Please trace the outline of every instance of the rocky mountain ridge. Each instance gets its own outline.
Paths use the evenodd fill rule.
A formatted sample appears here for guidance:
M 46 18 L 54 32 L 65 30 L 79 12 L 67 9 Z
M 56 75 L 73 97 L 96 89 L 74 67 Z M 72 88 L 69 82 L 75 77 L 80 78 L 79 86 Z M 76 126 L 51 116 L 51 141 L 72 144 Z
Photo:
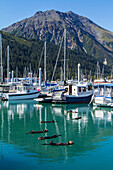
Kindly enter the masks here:
M 70 49 L 74 49 L 79 44 L 84 51 L 85 52 L 87 52 L 87 49 L 85 49 L 84 44 L 84 34 L 88 34 L 91 38 L 97 41 L 104 46 L 107 50 L 112 51 L 113 51 L 113 33 L 100 27 L 87 18 L 82 16 L 80 16 L 70 11 L 65 13 L 53 10 L 49 10 L 51 11 L 46 11 L 44 12 L 40 11 L 36 13 L 35 14 L 35 15 L 29 18 L 23 20 L 3 29 L 2 31 L 9 32 L 18 36 L 24 37 L 25 38 L 29 38 L 42 40 L 46 39 L 48 42 L 52 42 L 55 44 L 59 44 L 61 40 L 63 33 L 65 27 L 67 31 L 67 45 Z

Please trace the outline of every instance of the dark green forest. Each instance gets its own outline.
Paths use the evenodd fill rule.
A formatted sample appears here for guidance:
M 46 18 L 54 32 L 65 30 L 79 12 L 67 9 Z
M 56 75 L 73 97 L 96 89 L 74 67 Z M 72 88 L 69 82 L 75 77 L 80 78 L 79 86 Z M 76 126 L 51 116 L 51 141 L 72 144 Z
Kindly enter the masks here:
M 29 39 L 29 40 L 9 34 L 9 33 L 0 32 L 2 34 L 3 62 L 3 67 L 4 77 L 6 77 L 7 71 L 7 47 L 9 44 L 9 57 L 10 73 L 13 69 L 16 77 L 16 68 L 18 68 L 18 77 L 22 77 L 26 66 L 27 71 L 30 71 L 30 63 L 31 65 L 31 69 L 34 74 L 34 72 L 38 75 L 38 71 L 40 66 L 42 69 L 42 74 L 43 76 L 44 68 L 44 41 L 40 41 L 35 39 Z M 103 65 L 103 61 L 101 61 L 101 58 L 88 55 L 88 54 L 84 53 L 80 46 L 76 46 L 75 50 L 71 50 L 67 48 L 66 52 L 66 56 L 68 63 L 68 71 L 69 79 L 74 78 L 74 80 L 77 75 L 77 66 L 79 62 L 81 65 L 83 75 L 84 74 L 85 74 L 87 78 L 91 72 L 92 78 L 96 77 L 97 65 L 97 61 L 99 61 L 100 65 L 100 69 L 102 70 Z M 59 46 L 51 43 L 47 43 L 47 80 L 51 80 L 57 56 L 59 50 Z M 55 74 L 54 79 L 54 80 L 59 79 L 60 79 L 61 71 L 61 66 L 63 70 L 63 58 L 64 54 L 63 49 L 64 51 L 63 46 L 62 47 Z M 108 76 L 111 72 L 111 65 L 106 65 L 108 66 L 104 66 L 105 75 L 103 76 Z M 86 39 L 85 35 L 84 37 L 84 41 L 90 41 L 90 39 Z M 94 48 L 92 52 L 91 50 L 91 54 L 96 52 Z M 84 47 L 86 48 L 90 51 L 90 47 Z M 39 67 L 39 62 L 41 59 L 41 63 Z M 89 44 L 93 43 L 95 42 L 89 42 Z M 67 61 L 66 63 L 66 69 L 67 67 Z

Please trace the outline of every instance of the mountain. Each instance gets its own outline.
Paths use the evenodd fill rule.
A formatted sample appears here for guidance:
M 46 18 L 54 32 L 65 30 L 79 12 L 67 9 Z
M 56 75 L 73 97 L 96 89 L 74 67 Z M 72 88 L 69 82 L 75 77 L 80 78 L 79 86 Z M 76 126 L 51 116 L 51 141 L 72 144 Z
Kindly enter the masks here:
M 51 11 L 46 11 L 44 12 L 40 11 L 38 12 L 33 16 L 16 23 L 6 28 L 2 29 L 3 32 L 11 33 L 12 34 L 27 39 L 25 40 L 29 40 L 33 39 L 37 41 L 45 40 L 45 38 L 47 42 L 52 43 L 56 45 L 59 45 L 63 36 L 64 28 L 66 28 L 67 38 L 67 45 L 69 53 L 67 57 L 68 59 L 71 55 L 70 62 L 70 67 L 73 67 L 74 60 L 76 59 L 75 54 L 76 54 L 80 57 L 80 61 L 81 65 L 85 68 L 86 66 L 82 63 L 86 64 L 89 68 L 88 64 L 89 65 L 93 67 L 93 62 L 96 67 L 95 63 L 100 62 L 101 67 L 103 67 L 103 63 L 106 57 L 106 59 L 109 67 L 105 66 L 107 71 L 107 72 L 111 72 L 110 68 L 112 67 L 113 59 L 113 33 L 97 25 L 86 17 L 80 16 L 70 11 L 65 13 L 53 10 L 49 10 Z M 85 63 L 87 61 L 90 63 Z M 93 61 L 92 65 L 91 61 Z
M 44 12 L 39 11 L 33 16 L 16 23 L 8 27 L 3 29 L 2 31 L 9 32 L 21 37 L 28 38 L 43 40 L 45 39 L 50 42 L 55 42 L 53 43 L 58 44 L 61 39 L 61 37 L 63 33 L 65 27 L 67 31 L 67 41 L 68 47 L 72 49 L 76 47 L 76 45 L 80 45 L 84 47 L 83 45 L 84 43 L 84 34 L 87 34 L 100 43 L 106 48 L 109 50 L 113 51 L 113 33 L 102 28 L 97 25 L 87 18 L 82 16 L 80 16 L 70 11 L 65 13 L 53 10 L 48 11 Z

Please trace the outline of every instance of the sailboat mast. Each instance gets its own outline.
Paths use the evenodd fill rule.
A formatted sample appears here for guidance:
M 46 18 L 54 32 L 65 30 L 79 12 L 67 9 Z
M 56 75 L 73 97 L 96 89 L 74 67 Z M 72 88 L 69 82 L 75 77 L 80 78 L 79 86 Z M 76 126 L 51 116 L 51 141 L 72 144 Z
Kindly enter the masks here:
M 3 82 L 3 73 L 2 60 L 2 37 L 0 33 L 0 53 L 1 65 L 1 82 Z
M 44 55 L 44 78 L 46 82 L 46 40 L 44 46 L 45 47 L 44 50 L 45 48 Z
M 9 44 L 7 47 L 7 84 L 9 81 Z
M 67 81 L 68 79 L 68 59 L 67 61 Z
M 16 67 L 16 82 L 18 82 L 18 67 Z M 26 73 L 25 76 L 26 78 Z M 25 66 L 25 68 L 26 68 L 26 67 Z
M 80 71 L 81 73 L 80 64 L 79 62 L 78 67 L 78 84 L 80 82 L 81 78 L 80 79 L 81 76 Z
M 66 28 L 64 31 L 64 82 L 65 80 L 65 67 L 66 63 L 65 65 L 66 59 Z

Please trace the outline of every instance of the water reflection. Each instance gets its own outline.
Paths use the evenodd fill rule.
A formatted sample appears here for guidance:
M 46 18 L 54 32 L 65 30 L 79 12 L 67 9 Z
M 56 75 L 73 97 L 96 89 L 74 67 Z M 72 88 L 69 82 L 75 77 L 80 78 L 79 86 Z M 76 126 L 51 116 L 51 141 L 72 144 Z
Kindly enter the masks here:
M 93 121 L 94 124 L 98 122 L 98 126 L 102 125 L 101 126 L 103 125 L 106 129 L 108 125 L 109 128 L 111 126 L 112 128 L 112 122 L 113 110 L 109 108 L 103 108 L 99 107 L 101 108 L 97 107 L 98 108 L 94 107 L 92 112 L 91 113 Z
M 1 153 L 3 153 L 3 146 L 2 148 L 3 143 L 11 144 L 17 148 L 24 150 L 23 154 L 29 155 L 29 156 L 37 158 L 39 163 L 43 164 L 43 160 L 51 162 L 51 161 L 55 161 L 62 160 L 66 161 L 70 158 L 84 153 L 89 150 L 93 150 L 98 146 L 93 144 L 106 140 L 102 137 L 112 136 L 112 120 L 113 110 L 108 108 L 106 109 L 90 107 L 87 105 L 69 105 L 47 104 L 39 104 L 33 101 L 24 101 L 20 102 L 2 102 L 0 105 L 0 121 L 1 129 L 0 133 L 1 147 Z M 66 142 L 70 140 L 74 141 L 74 146 L 55 147 L 47 146 L 43 146 L 42 143 L 49 143 L 51 140 L 38 141 L 38 137 L 43 136 L 51 136 L 55 134 L 58 135 L 63 135 L 59 137 L 52 140 L 55 142 Z M 44 134 L 26 135 L 26 132 L 33 130 L 42 130 L 47 128 L 49 132 Z M 55 120 L 55 123 L 45 124 L 40 123 L 40 121 L 45 121 L 48 120 Z M 73 119 L 79 116 L 83 117 L 78 120 Z M 73 113 L 67 113 L 70 109 Z M 1 154 L 1 155 L 3 159 L 3 154 Z

